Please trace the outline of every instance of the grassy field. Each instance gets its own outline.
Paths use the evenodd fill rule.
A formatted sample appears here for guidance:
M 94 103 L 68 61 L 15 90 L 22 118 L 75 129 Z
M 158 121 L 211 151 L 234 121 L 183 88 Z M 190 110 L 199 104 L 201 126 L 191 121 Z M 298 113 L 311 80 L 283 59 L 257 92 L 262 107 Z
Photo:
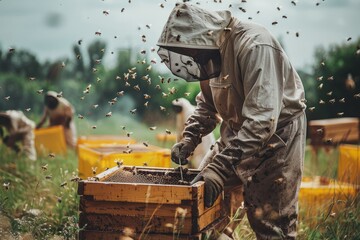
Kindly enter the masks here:
M 68 151 L 67 156 L 44 156 L 33 162 L 11 152 L 0 144 L 0 181 L 1 185 L 0 192 L 0 239 L 76 239 L 76 235 L 79 229 L 77 224 L 78 220 L 78 209 L 79 199 L 77 195 L 77 156 L 75 151 Z M 340 201 L 332 198 L 327 207 L 323 209 L 322 213 L 307 219 L 303 215 L 298 229 L 299 239 L 360 239 L 360 215 L 359 196 Z M 132 137 L 140 142 L 145 141 L 149 143 L 163 147 L 170 147 L 172 143 L 157 142 L 155 135 L 166 131 L 165 129 L 173 130 L 172 125 L 157 126 L 156 130 L 149 130 L 149 127 L 127 118 L 111 118 L 100 123 L 77 120 L 78 131 L 79 135 L 102 134 L 118 134 L 126 137 L 126 132 L 132 132 Z M 335 178 L 338 155 L 337 148 L 327 151 L 321 150 L 318 155 L 318 164 L 314 167 L 314 155 L 309 147 L 306 153 L 305 167 L 304 172 L 306 176 L 320 175 Z M 240 220 L 232 219 L 241 223 L 235 231 L 238 239 L 255 239 L 246 218 Z M 343 210 L 336 214 L 332 213 L 335 205 L 341 205 Z M 97 124 L 96 130 L 91 127 Z

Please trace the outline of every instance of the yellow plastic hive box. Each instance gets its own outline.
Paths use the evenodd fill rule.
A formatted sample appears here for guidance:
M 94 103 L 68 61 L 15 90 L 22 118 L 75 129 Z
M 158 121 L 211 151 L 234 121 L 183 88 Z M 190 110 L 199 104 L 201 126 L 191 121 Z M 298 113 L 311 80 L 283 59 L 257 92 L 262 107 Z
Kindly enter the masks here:
M 340 181 L 358 185 L 360 185 L 360 145 L 355 145 L 343 144 L 345 145 L 340 145 L 339 150 L 338 174 L 338 178 Z
M 120 144 L 98 145 L 99 146 L 82 144 L 78 146 L 78 159 L 79 177 L 84 178 L 91 177 L 106 170 L 117 165 L 116 161 L 122 161 L 124 165 L 141 166 L 146 165 L 150 167 L 170 167 L 171 160 L 170 159 L 170 150 L 149 145 L 148 147 L 141 144 L 132 144 L 128 145 L 124 144 Z
M 35 138 L 35 147 L 38 155 L 43 156 L 50 154 L 48 153 L 61 154 L 66 154 L 67 150 L 66 142 L 64 133 L 63 126 L 59 125 L 60 126 L 55 126 L 44 128 L 42 128 L 34 130 Z
M 333 213 L 339 212 L 345 205 L 346 200 L 350 199 L 354 199 L 357 193 L 358 189 L 354 186 L 346 183 L 342 183 L 328 178 L 322 177 L 304 177 L 301 184 L 299 196 L 299 209 L 301 221 L 306 221 L 311 224 L 312 221 L 316 222 L 317 217 L 328 212 Z
M 97 146 L 102 144 L 106 145 L 107 144 L 126 144 L 130 143 L 131 144 L 135 143 L 135 140 L 127 137 L 125 137 L 114 135 L 90 135 L 88 136 L 80 136 L 78 139 L 77 144 L 80 145 L 82 144 L 93 145 Z

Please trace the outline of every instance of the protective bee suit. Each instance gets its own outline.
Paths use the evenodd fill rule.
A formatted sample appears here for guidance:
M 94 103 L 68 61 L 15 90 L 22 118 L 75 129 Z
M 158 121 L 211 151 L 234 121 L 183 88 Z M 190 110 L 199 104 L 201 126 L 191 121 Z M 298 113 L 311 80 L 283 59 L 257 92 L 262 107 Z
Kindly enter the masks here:
M 23 111 L 12 110 L 8 110 L 0 113 L 0 118 L 4 119 L 8 119 L 4 125 L 8 133 L 7 140 L 7 144 L 9 144 L 12 148 L 16 142 L 20 141 L 22 144 L 21 151 L 31 160 L 36 160 L 37 157 L 34 140 L 34 135 L 35 123 L 24 115 Z
M 172 160 L 183 165 L 194 147 L 200 143 L 201 137 L 210 133 L 215 128 L 218 114 L 223 119 L 220 130 L 221 136 L 212 152 L 203 160 L 202 170 L 192 183 L 201 180 L 205 181 L 205 206 L 211 206 L 224 188 L 230 183 L 244 184 L 244 200 L 249 221 L 258 239 L 295 239 L 296 233 L 298 194 L 301 181 L 303 164 L 306 126 L 305 115 L 304 91 L 301 80 L 278 42 L 269 32 L 260 25 L 240 21 L 233 17 L 229 11 L 211 12 L 189 4 L 177 4 L 169 17 L 158 42 L 159 49 L 158 53 L 162 60 L 174 74 L 188 81 L 200 81 L 201 91 L 196 98 L 197 104 L 196 110 L 188 120 L 183 135 L 183 140 L 172 148 Z
M 184 125 L 186 121 L 191 115 L 194 112 L 195 108 L 186 98 L 180 98 L 172 101 L 173 108 L 176 113 L 176 127 L 177 143 L 183 138 L 182 133 L 184 129 Z M 202 137 L 201 142 L 195 149 L 191 157 L 191 161 L 189 161 L 188 167 L 197 169 L 205 156 L 211 148 L 215 143 L 215 137 L 213 133 L 209 133 L 208 135 Z
M 37 128 L 40 128 L 46 121 L 49 117 L 49 126 L 63 125 L 64 129 L 64 133 L 66 142 L 68 146 L 74 149 L 76 147 L 77 137 L 76 127 L 73 120 L 73 116 L 75 112 L 74 108 L 69 101 L 62 97 L 58 97 L 57 93 L 53 91 L 48 91 L 45 96 L 45 107 L 43 115 L 40 121 L 37 125 Z

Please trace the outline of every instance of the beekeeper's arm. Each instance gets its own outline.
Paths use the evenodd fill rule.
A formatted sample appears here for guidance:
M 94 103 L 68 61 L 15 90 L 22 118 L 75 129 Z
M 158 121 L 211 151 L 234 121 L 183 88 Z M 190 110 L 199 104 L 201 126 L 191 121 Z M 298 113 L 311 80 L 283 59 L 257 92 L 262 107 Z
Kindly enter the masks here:
M 197 95 L 196 99 L 197 105 L 194 112 L 188 119 L 185 124 L 185 128 L 182 134 L 183 136 L 182 140 L 178 143 L 173 146 L 171 152 L 171 159 L 176 163 L 180 163 L 183 165 L 188 163 L 187 159 L 195 149 L 197 145 L 201 143 L 201 138 L 209 134 L 215 129 L 218 119 L 216 115 L 216 111 L 213 104 L 212 99 L 211 92 L 207 81 L 201 81 L 200 84 L 201 88 L 201 92 Z
M 219 154 L 215 155 L 212 162 L 196 177 L 192 183 L 202 180 L 205 180 L 205 204 L 207 207 L 212 206 L 214 202 L 223 189 L 225 182 L 233 173 L 234 168 L 241 160 L 253 155 L 264 148 L 267 141 L 275 132 L 281 107 L 285 76 L 284 69 L 288 68 L 289 64 L 281 51 L 266 45 L 254 46 L 244 57 L 237 56 L 242 75 L 245 98 L 242 111 L 242 115 L 245 119 L 236 137 L 230 140 L 225 148 Z
M 36 125 L 36 129 L 41 128 L 46 121 L 48 117 L 48 112 L 46 108 L 45 108 L 42 116 L 38 124 Z

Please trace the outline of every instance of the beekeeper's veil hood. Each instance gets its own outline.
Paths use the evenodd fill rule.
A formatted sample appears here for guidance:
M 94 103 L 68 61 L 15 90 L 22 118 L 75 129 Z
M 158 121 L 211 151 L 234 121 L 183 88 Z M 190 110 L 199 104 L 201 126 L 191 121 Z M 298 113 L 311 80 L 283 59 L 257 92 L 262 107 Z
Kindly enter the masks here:
M 219 49 L 220 43 L 220 39 L 231 20 L 231 13 L 228 11 L 221 11 L 211 12 L 189 4 L 182 3 L 176 5 L 172 11 L 164 28 L 157 45 L 160 47 L 158 53 L 161 59 L 172 72 L 174 74 L 190 82 L 192 81 L 205 80 L 219 76 L 221 67 L 221 58 Z

